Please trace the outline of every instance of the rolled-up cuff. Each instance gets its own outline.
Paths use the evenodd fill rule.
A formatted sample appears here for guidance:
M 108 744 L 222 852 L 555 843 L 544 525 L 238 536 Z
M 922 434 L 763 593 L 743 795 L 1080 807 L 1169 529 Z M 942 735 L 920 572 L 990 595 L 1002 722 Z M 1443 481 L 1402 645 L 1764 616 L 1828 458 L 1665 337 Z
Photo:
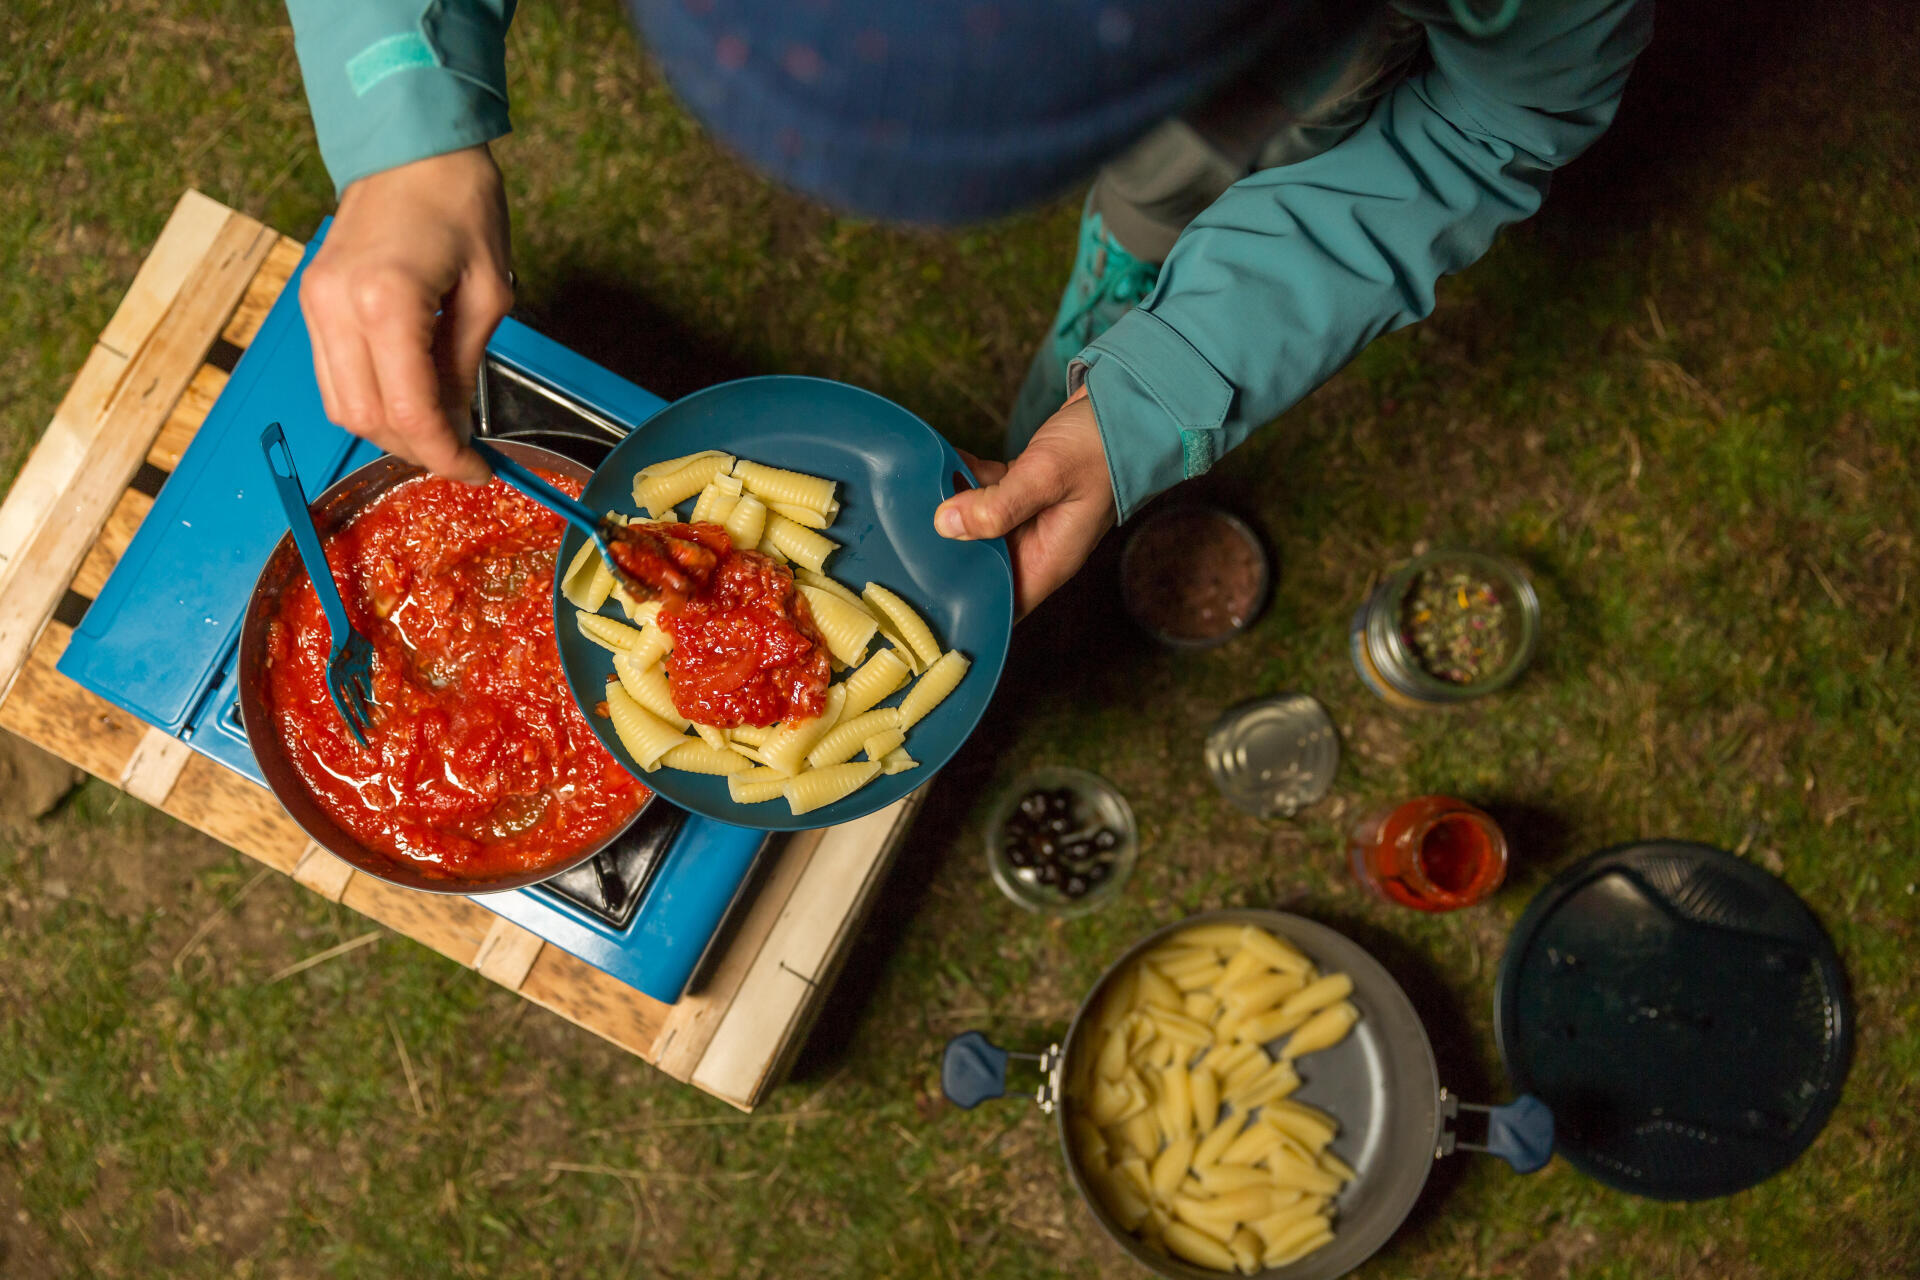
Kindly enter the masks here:
M 1227 448 L 1223 427 L 1233 400 L 1233 387 L 1183 336 L 1153 314 L 1136 307 L 1076 356 L 1069 369 L 1070 392 L 1085 383 L 1101 430 L 1119 520 L 1125 521 L 1155 494 L 1207 471 Z

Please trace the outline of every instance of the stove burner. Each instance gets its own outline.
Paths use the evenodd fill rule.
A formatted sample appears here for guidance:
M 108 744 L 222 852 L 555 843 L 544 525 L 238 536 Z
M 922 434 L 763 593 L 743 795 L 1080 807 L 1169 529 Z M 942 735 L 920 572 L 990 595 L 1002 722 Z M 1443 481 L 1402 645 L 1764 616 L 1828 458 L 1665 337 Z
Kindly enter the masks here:
M 533 887 L 534 892 L 552 894 L 592 914 L 614 929 L 624 930 L 632 920 L 641 899 L 661 865 L 663 857 L 687 820 L 687 812 L 658 799 L 648 805 L 633 826 L 608 848 L 590 860 Z

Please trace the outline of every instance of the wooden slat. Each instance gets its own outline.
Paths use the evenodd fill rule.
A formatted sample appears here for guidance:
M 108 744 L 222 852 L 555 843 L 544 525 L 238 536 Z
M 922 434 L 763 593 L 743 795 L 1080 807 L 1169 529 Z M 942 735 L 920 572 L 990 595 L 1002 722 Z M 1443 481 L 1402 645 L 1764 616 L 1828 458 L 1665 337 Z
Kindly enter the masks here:
M 293 879 L 336 904 L 341 901 L 349 884 L 357 873 L 353 867 L 316 842 L 309 842 L 291 873 Z
M 130 796 L 157 807 L 164 803 L 193 751 L 186 744 L 156 728 L 148 728 L 122 771 L 118 783 Z
M 58 674 L 55 666 L 73 632 L 58 622 L 46 627 L 23 668 L 22 679 L 13 694 L 0 703 L 0 726 L 116 785 L 147 730 L 146 725 Z
M 148 452 L 146 462 L 170 473 L 174 470 L 226 384 L 230 375 L 213 365 L 202 365 L 197 371 L 164 423 Z
M 261 325 L 299 263 L 305 248 L 304 244 L 281 234 L 270 250 L 248 286 L 245 294 L 220 336 L 241 349 L 251 345 Z
M 829 829 L 822 837 L 799 884 L 789 898 L 690 1079 L 695 1085 L 746 1110 L 771 1083 L 779 1052 L 813 1008 L 814 992 L 848 933 L 848 921 L 882 875 L 893 838 L 914 805 L 911 797 L 872 815 Z
M 544 947 L 519 988 L 519 994 L 650 1062 L 667 1007 L 555 947 Z
M 83 464 L 89 449 L 99 434 L 105 410 L 134 359 L 175 303 L 183 283 L 202 261 L 233 214 L 218 203 L 191 189 L 181 197 L 122 301 L 20 473 L 0 510 L 0 582 L 5 578 L 8 564 L 26 545 Z M 0 667 L 0 689 L 10 673 Z
M 270 791 L 202 755 L 190 756 L 161 810 L 284 874 L 292 872 L 308 844 L 308 837 L 285 813 Z
M 719 957 L 699 990 L 687 992 L 671 1009 L 661 1033 L 656 1065 L 671 1076 L 684 1080 L 693 1074 L 764 943 L 806 870 L 823 833 L 818 830 L 798 833 L 783 843 L 772 866 L 747 908 L 725 954 Z
M 9 569 L 81 467 L 92 436 L 88 430 L 99 420 L 125 372 L 127 359 L 96 344 L 0 506 L 0 579 L 7 577 Z
M 119 497 L 73 578 L 70 589 L 90 599 L 97 597 L 115 566 L 153 505 L 153 499 L 136 490 L 127 489 Z
M 493 913 L 464 897 L 420 892 L 391 885 L 368 875 L 354 875 L 340 900 L 344 905 L 468 967 L 473 963 L 495 917 Z
M 502 917 L 496 917 L 472 962 L 474 968 L 484 976 L 514 991 L 520 988 L 545 945 L 543 940 L 528 930 Z
M 231 209 L 191 188 L 181 196 L 151 251 L 135 275 L 122 302 L 97 341 L 130 359 L 144 346 L 170 310 L 186 282 L 198 272 L 234 213 Z
M 102 525 L 140 465 L 166 417 L 202 363 L 207 350 L 276 237 L 252 219 L 234 213 L 219 232 L 198 269 L 129 367 L 100 418 L 71 477 L 47 476 L 62 492 L 16 557 L 0 568 L 0 691 L 9 686 Z

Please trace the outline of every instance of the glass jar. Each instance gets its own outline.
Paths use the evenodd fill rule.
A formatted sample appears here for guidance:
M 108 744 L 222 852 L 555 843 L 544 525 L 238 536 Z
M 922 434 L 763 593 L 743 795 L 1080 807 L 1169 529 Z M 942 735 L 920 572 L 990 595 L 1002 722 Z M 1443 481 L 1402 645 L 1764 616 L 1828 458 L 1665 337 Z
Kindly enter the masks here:
M 1503 883 L 1509 853 L 1503 832 L 1487 814 L 1461 800 L 1430 794 L 1371 812 L 1354 825 L 1349 838 L 1349 857 L 1357 878 L 1381 898 L 1427 912 L 1451 911 L 1483 901 Z
M 1408 708 L 1453 705 L 1492 693 L 1510 686 L 1528 666 L 1537 644 L 1540 618 L 1539 600 L 1524 570 L 1506 559 L 1472 551 L 1436 550 L 1415 558 L 1382 580 L 1356 611 L 1350 630 L 1350 649 L 1355 669 L 1369 689 L 1392 704 Z M 1463 649 L 1473 651 L 1477 639 L 1492 661 L 1468 678 L 1456 671 L 1438 674 L 1429 667 L 1442 665 L 1441 654 L 1423 655 L 1420 644 L 1424 614 L 1411 612 L 1436 581 L 1460 583 L 1461 606 L 1452 620 Z

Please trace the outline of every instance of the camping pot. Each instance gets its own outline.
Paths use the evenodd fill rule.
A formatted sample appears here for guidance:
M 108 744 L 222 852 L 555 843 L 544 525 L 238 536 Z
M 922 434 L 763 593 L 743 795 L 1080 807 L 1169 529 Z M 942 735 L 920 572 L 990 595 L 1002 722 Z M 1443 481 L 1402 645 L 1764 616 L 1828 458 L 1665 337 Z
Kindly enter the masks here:
M 397 886 L 429 892 L 468 895 L 518 889 L 552 878 L 592 858 L 626 833 L 656 799 L 650 792 L 631 817 L 598 842 L 545 866 L 505 873 L 485 879 L 445 874 L 434 867 L 366 846 L 339 824 L 313 797 L 295 767 L 271 713 L 267 679 L 268 633 L 284 591 L 307 576 L 289 533 L 282 536 L 258 576 L 243 623 L 239 651 L 239 706 L 250 747 L 274 796 L 311 839 L 358 870 Z M 323 541 L 393 488 L 424 473 L 421 468 L 385 454 L 341 478 L 315 498 L 309 509 Z M 522 464 L 585 483 L 591 473 L 583 464 L 541 447 L 500 440 L 495 446 Z M 673 822 L 660 827 L 662 837 L 669 840 L 680 826 Z
M 1341 1126 L 1330 1147 L 1356 1174 L 1335 1199 L 1334 1240 L 1297 1261 L 1256 1273 L 1274 1280 L 1333 1280 L 1360 1265 L 1391 1238 L 1416 1203 L 1435 1161 L 1459 1149 L 1487 1152 L 1506 1160 L 1519 1174 L 1545 1167 L 1553 1149 L 1553 1121 L 1544 1104 L 1528 1095 L 1499 1108 L 1462 1103 L 1442 1086 L 1429 1038 L 1407 995 L 1382 965 L 1359 945 L 1333 929 L 1296 915 L 1272 910 L 1228 909 L 1191 916 L 1139 940 L 1107 969 L 1079 1006 L 1063 1040 L 1038 1055 L 1008 1053 L 972 1030 L 948 1042 L 942 1062 L 942 1090 L 963 1109 L 1005 1094 L 1010 1058 L 1035 1060 L 1042 1080 L 1034 1096 L 1042 1111 L 1053 1115 L 1068 1170 L 1081 1197 L 1106 1233 L 1147 1269 L 1175 1280 L 1207 1280 L 1220 1274 L 1153 1251 L 1115 1220 L 1092 1188 L 1069 1133 L 1076 1100 L 1061 1091 L 1079 1055 L 1088 1051 L 1090 1015 L 1110 982 L 1146 951 L 1193 925 L 1248 924 L 1270 931 L 1308 956 L 1323 973 L 1348 973 L 1360 1020 L 1340 1045 L 1296 1060 L 1304 1083 L 1292 1097 L 1329 1113 Z M 1455 1138 L 1452 1125 L 1462 1109 L 1485 1113 L 1488 1139 L 1482 1146 Z

